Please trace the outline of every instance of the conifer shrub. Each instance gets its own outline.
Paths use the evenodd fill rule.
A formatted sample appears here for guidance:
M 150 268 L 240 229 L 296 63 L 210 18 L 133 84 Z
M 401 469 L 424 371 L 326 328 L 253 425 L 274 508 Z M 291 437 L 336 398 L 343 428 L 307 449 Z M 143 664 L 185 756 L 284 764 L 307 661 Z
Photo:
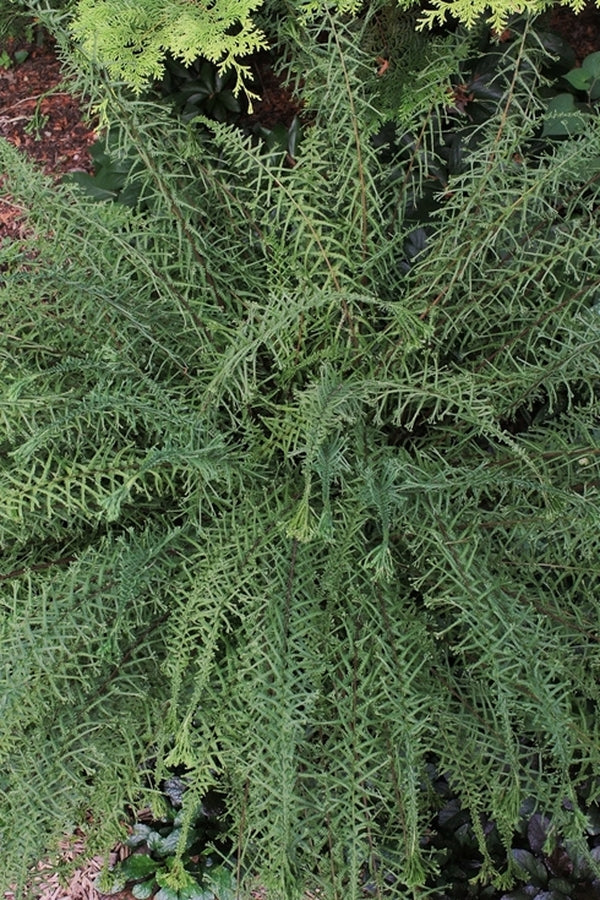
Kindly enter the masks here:
M 78 83 L 111 125 L 111 154 L 129 159 L 133 204 L 91 201 L 74 185 L 53 186 L 4 141 L 0 153 L 13 201 L 27 211 L 24 241 L 1 247 L 0 603 L 3 674 L 0 750 L 2 878 L 23 885 L 30 864 L 75 823 L 87 823 L 91 851 L 121 837 L 126 809 L 161 805 L 160 784 L 174 772 L 185 772 L 190 810 L 216 785 L 226 798 L 230 865 L 242 894 L 257 875 L 272 898 L 297 897 L 309 885 L 332 898 L 361 896 L 365 880 L 377 896 L 415 897 L 443 862 L 430 841 L 430 823 L 443 802 L 435 786 L 442 775 L 470 820 L 480 859 L 473 877 L 507 888 L 520 869 L 510 848 L 525 805 L 585 856 L 586 803 L 598 803 L 598 557 L 600 268 L 598 244 L 600 125 L 592 114 L 583 133 L 543 134 L 548 113 L 541 73 L 548 53 L 528 17 L 514 23 L 512 40 L 485 45 L 494 62 L 480 77 L 494 103 L 464 93 L 482 50 L 482 31 L 430 41 L 422 68 L 406 73 L 400 53 L 383 75 L 372 67 L 373 16 L 349 20 L 333 14 L 314 24 L 282 20 L 274 41 L 298 75 L 310 119 L 294 164 L 227 123 L 180 121 L 161 105 L 137 98 L 73 52 L 55 20 L 54 27 Z M 486 827 L 491 821 L 504 858 L 490 856 Z
M 192 64 L 197 57 L 203 56 L 219 66 L 219 74 L 234 73 L 237 79 L 236 91 L 244 90 L 251 98 L 248 67 L 244 64 L 244 57 L 268 45 L 273 29 L 272 13 L 290 23 L 320 21 L 332 7 L 342 13 L 357 14 L 366 10 L 375 13 L 395 8 L 411 18 L 416 9 L 420 28 L 443 25 L 449 20 L 473 28 L 484 16 L 498 32 L 502 32 L 511 16 L 518 13 L 540 14 L 552 5 L 551 0 L 492 0 L 433 0 L 422 5 L 414 0 L 336 0 L 332 3 L 324 0 L 291 0 L 274 4 L 268 0 L 213 0 L 209 3 L 198 3 L 188 0 L 138 0 L 124 3 L 119 0 L 77 0 L 71 8 L 71 31 L 85 53 L 107 67 L 112 77 L 124 80 L 138 92 L 151 81 L 160 77 L 164 70 L 165 58 L 169 55 L 186 65 Z M 558 0 L 576 11 L 584 6 L 583 0 Z M 29 6 L 32 0 L 23 0 Z

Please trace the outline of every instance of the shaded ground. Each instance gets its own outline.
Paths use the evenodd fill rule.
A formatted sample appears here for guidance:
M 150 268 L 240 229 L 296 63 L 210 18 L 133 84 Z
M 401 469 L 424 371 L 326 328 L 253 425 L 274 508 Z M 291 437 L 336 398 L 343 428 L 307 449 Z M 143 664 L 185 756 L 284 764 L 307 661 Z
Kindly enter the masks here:
M 294 117 L 301 113 L 301 106 L 289 91 L 282 86 L 281 79 L 273 72 L 269 52 L 264 52 L 256 55 L 252 66 L 253 78 L 253 90 L 260 96 L 259 100 L 253 102 L 253 114 L 243 114 L 238 123 L 241 127 L 250 126 L 256 123 L 268 129 L 272 128 L 279 124 L 289 127 Z
M 54 177 L 77 170 L 91 171 L 92 167 L 88 149 L 95 139 L 93 127 L 82 120 L 82 113 L 76 99 L 63 89 L 59 62 L 55 57 L 52 42 L 47 39 L 43 46 L 26 48 L 29 54 L 24 62 L 0 70 L 0 134 L 37 161 L 46 173 Z M 8 44 L 7 53 L 11 56 L 15 48 Z
M 591 53 L 600 50 L 600 9 L 588 2 L 582 12 L 576 15 L 572 10 L 565 7 L 558 7 L 552 12 L 550 20 L 552 29 L 558 32 L 566 42 L 570 44 L 576 55 L 577 66 L 581 64 L 582 60 Z
M 94 882 L 103 865 L 103 860 L 100 856 L 91 859 L 87 858 L 84 864 L 64 881 L 57 872 L 57 866 L 47 862 L 43 862 L 38 865 L 38 874 L 31 886 L 31 897 L 41 900 L 101 900 L 101 895 L 95 890 Z M 61 857 L 64 862 L 76 860 L 80 856 L 85 857 L 85 844 L 82 838 L 76 834 L 73 839 L 67 840 L 62 844 Z M 129 892 L 122 895 L 122 900 L 135 900 Z M 9 892 L 4 895 L 4 900 L 13 900 L 13 894 Z M 115 854 L 112 854 L 110 862 L 114 861 Z
M 3 46 L 7 59 L 20 50 L 28 55 L 24 61 L 0 69 L 0 135 L 25 152 L 38 163 L 45 173 L 57 179 L 66 173 L 81 170 L 89 172 L 93 170 L 89 149 L 95 138 L 93 126 L 83 121 L 81 109 L 76 99 L 64 90 L 59 62 L 55 56 L 52 42 L 48 38 L 41 47 L 6 41 Z M 10 188 L 0 172 L 0 238 L 18 239 L 21 235 L 21 210 L 11 201 Z

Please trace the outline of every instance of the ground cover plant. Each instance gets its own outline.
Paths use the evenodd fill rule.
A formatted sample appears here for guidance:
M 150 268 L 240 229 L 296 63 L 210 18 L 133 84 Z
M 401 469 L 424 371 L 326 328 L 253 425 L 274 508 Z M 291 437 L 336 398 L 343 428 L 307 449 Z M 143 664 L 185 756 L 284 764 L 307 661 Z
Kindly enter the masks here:
M 203 115 L 185 122 L 163 101 L 135 95 L 71 45 L 61 12 L 45 11 L 76 81 L 111 128 L 107 152 L 128 165 L 128 202 L 97 202 L 74 184 L 55 187 L 4 142 L 0 151 L 13 198 L 27 211 L 27 238 L 1 248 L 1 589 L 2 619 L 1 834 L 5 882 L 26 880 L 29 863 L 75 823 L 88 822 L 91 846 L 108 846 L 123 833 L 124 811 L 147 803 L 164 812 L 162 786 L 177 770 L 187 784 L 181 833 L 194 831 L 193 812 L 215 787 L 227 799 L 226 846 L 219 859 L 241 892 L 258 876 L 271 897 L 299 897 L 306 887 L 320 887 L 326 897 L 413 896 L 444 888 L 444 859 L 430 829 L 451 825 L 444 785 L 458 801 L 474 849 L 473 879 L 508 891 L 528 860 L 511 852 L 525 813 L 540 825 L 550 858 L 553 840 L 595 871 L 587 837 L 598 796 L 598 448 L 600 131 L 592 97 L 570 94 L 589 109 L 556 109 L 548 89 L 581 88 L 552 71 L 554 49 L 529 17 L 516 18 L 501 42 L 486 26 L 425 41 L 388 9 L 386 41 L 407 49 L 374 66 L 383 8 L 353 18 L 329 11 L 308 22 L 294 16 L 270 17 L 270 39 L 303 95 L 307 124 L 293 159 L 234 125 Z M 184 837 L 160 888 L 185 891 Z

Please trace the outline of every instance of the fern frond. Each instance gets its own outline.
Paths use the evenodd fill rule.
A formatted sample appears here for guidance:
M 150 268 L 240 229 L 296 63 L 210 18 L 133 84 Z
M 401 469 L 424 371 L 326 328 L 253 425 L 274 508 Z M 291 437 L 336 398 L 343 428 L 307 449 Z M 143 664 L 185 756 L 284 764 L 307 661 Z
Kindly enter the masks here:
M 273 897 L 294 897 L 317 885 L 326 897 L 360 897 L 364 877 L 399 898 L 422 890 L 436 864 L 421 841 L 435 811 L 435 773 L 443 771 L 474 824 L 486 876 L 506 884 L 513 870 L 494 871 L 480 816 L 493 820 L 507 851 L 524 801 L 532 797 L 567 837 L 582 837 L 581 815 L 564 803 L 597 773 L 599 400 L 598 127 L 530 152 L 544 118 L 528 25 L 498 54 L 502 102 L 496 114 L 468 134 L 461 166 L 440 181 L 446 89 L 422 81 L 392 104 L 370 67 L 374 20 L 328 17 L 281 28 L 278 36 L 304 80 L 314 119 L 291 167 L 236 130 L 202 120 L 183 126 L 164 107 L 132 98 L 91 68 L 80 75 L 91 104 L 102 103 L 114 126 L 117 152 L 131 160 L 139 205 L 92 204 L 68 186 L 53 187 L 4 142 L 0 153 L 14 196 L 28 211 L 28 238 L 1 254 L 0 524 L 3 549 L 0 598 L 3 879 L 25 882 L 29 864 L 90 808 L 92 841 L 113 841 L 125 806 L 159 802 L 158 783 L 174 767 L 185 767 L 194 799 L 217 782 L 226 794 L 241 893 L 258 873 Z M 433 177 L 439 186 L 418 253 L 406 255 Z M 435 45 L 431 58 L 445 61 L 444 80 L 467 52 L 453 40 Z

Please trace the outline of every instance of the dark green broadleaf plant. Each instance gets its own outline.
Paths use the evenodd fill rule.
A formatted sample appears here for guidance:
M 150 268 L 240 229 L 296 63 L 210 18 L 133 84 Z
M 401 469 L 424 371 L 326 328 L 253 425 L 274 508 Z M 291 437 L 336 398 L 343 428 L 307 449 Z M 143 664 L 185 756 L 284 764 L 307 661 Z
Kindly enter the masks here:
M 150 823 L 137 821 L 132 827 L 124 845 L 133 852 L 97 877 L 97 887 L 104 895 L 118 894 L 127 888 L 137 900 L 153 897 L 157 900 L 234 900 L 235 874 L 226 858 L 231 849 L 225 835 L 226 828 L 223 807 L 211 805 L 207 800 L 189 812 L 182 807 L 181 798 L 177 797 L 170 802 L 167 798 L 166 807 L 161 818 Z M 178 792 L 180 784 L 185 792 L 185 784 L 181 779 L 171 778 L 167 783 Z M 172 788 L 166 796 L 174 797 Z
M 130 156 L 118 156 L 118 149 L 115 145 L 115 135 L 109 132 L 106 136 L 98 139 L 90 148 L 90 154 L 94 168 L 93 175 L 86 172 L 72 172 L 62 178 L 64 184 L 76 184 L 87 196 L 96 201 L 117 200 L 125 205 L 135 207 L 139 201 L 139 190 L 132 178 L 135 173 L 135 159 Z
M 589 117 L 597 115 L 598 110 L 596 101 L 600 98 L 600 52 L 595 52 L 586 56 L 580 67 L 574 68 L 563 74 L 563 78 L 571 88 L 570 92 L 555 93 L 548 100 L 543 132 L 543 137 L 557 137 L 574 136 L 585 132 L 589 124 Z M 585 95 L 585 101 L 581 100 L 581 94 Z
M 242 110 L 242 102 L 234 93 L 235 79 L 232 73 L 222 73 L 215 64 L 205 59 L 199 58 L 190 65 L 185 66 L 172 59 L 167 60 L 164 73 L 159 86 L 160 92 L 167 102 L 173 104 L 183 121 L 189 121 L 200 114 L 221 122 L 236 121 Z
M 578 91 L 584 92 L 587 96 L 590 102 L 600 99 L 600 52 L 596 51 L 585 57 L 580 67 L 573 69 L 564 76 L 571 86 Z

